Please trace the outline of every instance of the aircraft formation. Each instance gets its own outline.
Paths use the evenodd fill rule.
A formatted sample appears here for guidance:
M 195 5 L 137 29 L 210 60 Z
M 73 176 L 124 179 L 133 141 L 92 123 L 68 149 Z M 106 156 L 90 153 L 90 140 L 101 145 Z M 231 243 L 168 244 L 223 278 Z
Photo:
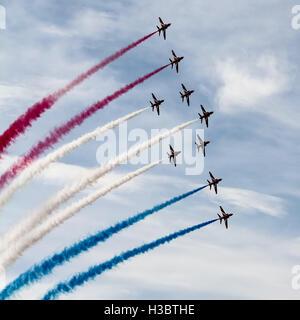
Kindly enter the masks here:
M 129 159 L 143 150 L 181 130 L 197 120 L 192 120 L 169 130 L 167 135 L 162 134 L 148 140 L 148 145 L 143 143 L 139 145 L 130 152 L 125 152 L 112 161 L 81 178 L 80 183 L 76 183 L 70 188 L 65 188 L 47 202 L 47 206 L 43 205 L 37 212 L 23 221 L 2 237 L 0 244 L 0 250 L 2 255 L 1 266 L 8 267 L 20 257 L 24 251 L 40 240 L 48 233 L 100 197 L 107 194 L 108 190 L 112 190 L 129 181 L 134 177 L 145 172 L 162 161 L 157 161 L 131 173 L 101 190 L 80 200 L 80 204 L 72 204 L 61 212 L 59 220 L 55 215 L 42 225 L 44 218 L 49 218 L 49 214 L 61 205 L 114 168 L 120 165 L 125 158 Z M 30 284 L 32 280 L 38 280 L 42 276 L 49 274 L 53 268 L 74 257 L 75 250 L 77 255 L 88 250 L 107 237 L 109 229 L 109 237 L 114 234 L 156 212 L 209 186 L 217 195 L 218 185 L 223 179 L 217 178 L 209 171 L 211 181 L 207 180 L 208 184 L 177 197 L 127 219 L 106 230 L 98 233 L 95 240 L 95 235 L 76 243 L 68 249 L 54 255 L 21 275 L 4 290 L 0 292 L 0 299 L 4 298 L 26 285 Z M 74 116 L 70 120 L 55 128 L 46 139 L 42 140 L 7 170 L 0 178 L 0 190 L 27 167 L 65 135 L 93 114 L 121 95 L 127 92 L 153 75 L 170 66 L 179 72 L 179 63 L 185 58 L 175 54 L 173 49 L 170 63 L 151 72 L 138 79 Z M 0 137 L 0 156 L 14 141 L 18 136 L 23 134 L 33 121 L 37 120 L 45 110 L 50 109 L 58 99 L 96 72 L 128 51 L 158 32 L 166 39 L 166 31 L 172 23 L 165 24 L 159 17 L 160 26 L 158 30 L 132 43 L 77 77 L 69 84 L 55 93 L 44 98 L 40 103 L 36 103 L 17 119 L 10 126 Z M 17 183 L 11 186 L 0 200 L 0 210 L 12 196 L 14 192 L 52 163 L 61 158 L 76 148 L 93 139 L 100 133 L 117 126 L 147 109 L 143 108 L 111 122 L 90 132 L 71 142 L 64 145 L 59 149 L 45 157 L 45 161 L 29 169 L 27 177 L 21 176 Z M 225 212 L 222 206 L 220 206 L 221 213 L 218 213 L 218 218 L 174 233 L 126 252 L 101 265 L 98 274 L 103 273 L 102 265 L 109 265 L 108 269 L 136 255 L 144 253 L 189 232 L 199 229 L 218 220 L 228 228 L 228 219 L 234 214 Z M 190 99 L 195 90 L 188 90 L 182 82 L 181 85 L 183 92 L 179 91 L 182 103 L 186 102 L 190 108 Z M 158 98 L 152 93 L 153 101 L 150 101 L 152 111 L 160 115 L 160 107 L 164 100 Z M 203 157 L 206 157 L 206 146 L 211 142 L 203 140 L 198 134 L 196 144 L 198 154 L 202 148 Z M 204 106 L 200 105 L 202 114 L 198 113 L 201 123 L 205 122 L 207 129 L 209 118 L 214 112 L 205 110 Z M 167 154 L 170 164 L 172 160 L 176 168 L 176 157 L 182 152 L 169 145 L 170 150 Z M 52 269 L 44 269 L 44 265 L 51 265 Z M 82 283 L 90 278 L 87 272 L 86 277 Z M 8 249 L 8 254 L 1 252 Z M 67 285 L 69 291 L 73 289 Z M 41 224 L 41 229 L 37 228 Z
M 199 119 L 202 124 L 204 119 L 207 129 L 209 125 L 209 120 L 210 116 L 214 114 L 214 111 L 206 111 L 205 107 L 200 103 L 201 112 L 203 113 L 198 113 Z M 188 90 L 183 83 L 181 85 L 183 92 L 179 91 L 183 103 L 185 99 L 189 108 L 190 105 L 190 97 L 196 90 Z M 213 188 L 216 194 L 218 193 L 217 185 L 222 181 L 222 178 L 215 178 L 211 171 L 209 171 L 211 181 L 207 180 L 210 190 Z M 203 156 L 206 157 L 206 147 L 211 141 L 203 141 L 199 135 L 197 135 L 198 141 L 195 142 L 196 147 L 198 152 L 202 149 Z M 171 58 L 169 59 L 171 68 L 175 67 L 177 74 L 179 71 L 179 62 L 185 58 L 182 56 L 178 57 L 172 49 L 173 61 Z M 152 93 L 153 102 L 150 101 L 153 112 L 156 109 L 158 116 L 160 115 L 160 106 L 164 101 L 156 98 L 156 96 Z M 170 152 L 171 153 L 167 153 L 170 163 L 173 161 L 174 166 L 177 167 L 176 158 L 182 151 L 175 151 L 173 147 L 169 144 Z M 228 219 L 234 214 L 230 213 L 226 213 L 220 205 L 221 215 L 217 214 L 221 224 L 223 219 L 226 229 L 228 228 Z M 159 16 L 160 28 L 158 25 L 157 27 L 160 37 L 161 31 L 165 40 L 166 40 L 166 32 L 167 28 L 171 26 L 171 23 L 164 23 L 162 19 Z

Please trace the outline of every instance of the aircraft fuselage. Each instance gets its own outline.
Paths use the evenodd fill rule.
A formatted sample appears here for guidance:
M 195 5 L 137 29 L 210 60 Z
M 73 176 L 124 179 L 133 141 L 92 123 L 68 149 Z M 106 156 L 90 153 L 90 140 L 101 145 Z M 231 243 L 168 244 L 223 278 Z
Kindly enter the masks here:
M 221 177 L 220 179 L 214 179 L 212 182 L 212 184 L 217 184 L 222 181 Z
M 226 214 L 228 213 L 224 214 L 222 214 L 224 215 L 220 217 L 219 220 L 223 220 L 227 219 L 232 216 L 234 215 L 232 213 Z
M 192 95 L 190 94 L 194 93 L 194 90 L 188 90 L 190 91 L 186 91 L 183 95 L 183 96 L 187 96 L 185 97 Z
M 158 106 L 164 102 L 164 100 L 159 100 L 154 104 Z
M 167 23 L 169 24 L 161 24 L 161 29 L 160 27 L 161 31 L 163 30 L 166 30 L 170 25 L 171 27 L 171 23 Z

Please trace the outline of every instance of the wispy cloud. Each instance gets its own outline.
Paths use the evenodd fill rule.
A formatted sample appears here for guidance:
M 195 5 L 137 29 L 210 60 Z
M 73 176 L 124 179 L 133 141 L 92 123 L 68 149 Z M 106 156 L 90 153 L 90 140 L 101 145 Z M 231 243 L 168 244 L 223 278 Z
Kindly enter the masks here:
M 214 195 L 212 192 L 206 191 L 211 199 L 216 202 L 221 203 L 224 201 L 238 208 L 242 208 L 246 212 L 255 212 L 257 211 L 269 215 L 276 217 L 282 216 L 286 214 L 285 204 L 284 200 L 278 197 L 261 193 L 255 191 L 243 189 L 224 187 L 220 187 L 218 195 Z

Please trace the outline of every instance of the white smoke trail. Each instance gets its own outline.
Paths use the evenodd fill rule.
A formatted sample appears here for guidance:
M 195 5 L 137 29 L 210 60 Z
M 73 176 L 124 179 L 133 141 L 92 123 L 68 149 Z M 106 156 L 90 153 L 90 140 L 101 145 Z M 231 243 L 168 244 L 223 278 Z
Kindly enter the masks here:
M 125 116 L 109 123 L 91 132 L 86 134 L 75 140 L 63 146 L 55 151 L 51 153 L 47 156 L 35 162 L 27 169 L 20 174 L 0 195 L 0 212 L 3 207 L 13 196 L 16 191 L 22 187 L 28 182 L 35 176 L 40 173 L 45 169 L 52 163 L 60 159 L 65 156 L 71 152 L 75 149 L 88 142 L 107 131 L 116 127 L 122 123 L 131 119 L 132 118 L 137 116 L 145 111 L 151 107 L 146 107 Z
M 95 182 L 100 178 L 123 162 L 126 161 L 135 156 L 139 153 L 166 138 L 172 135 L 197 121 L 199 119 L 196 119 L 177 126 L 138 145 L 123 153 L 114 159 L 110 160 L 106 164 L 99 168 L 94 170 L 79 181 L 75 183 L 71 186 L 67 186 L 44 204 L 41 208 L 36 211 L 30 216 L 22 221 L 11 230 L 4 234 L 0 242 L 0 249 L 5 250 L 11 243 L 27 234 L 29 232 L 40 223 L 43 219 L 47 217 L 62 204 L 70 199 L 76 194 L 81 191 L 89 185 Z
M 124 184 L 161 163 L 162 159 L 158 161 L 150 164 L 130 173 L 124 177 L 106 187 L 103 188 L 95 192 L 80 200 L 75 202 L 65 209 L 48 218 L 43 224 L 37 227 L 23 238 L 19 239 L 10 249 L 0 256 L 1 265 L 6 268 L 17 260 L 22 254 L 25 250 L 43 238 L 47 234 L 73 216 L 85 207 L 91 204 L 99 198 L 104 196 L 112 190 L 119 187 Z

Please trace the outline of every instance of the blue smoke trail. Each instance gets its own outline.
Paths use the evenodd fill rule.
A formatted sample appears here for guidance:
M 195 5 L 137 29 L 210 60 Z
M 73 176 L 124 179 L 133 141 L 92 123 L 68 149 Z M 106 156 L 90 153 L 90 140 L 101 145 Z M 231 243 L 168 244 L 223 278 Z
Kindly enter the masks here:
M 56 299 L 59 295 L 63 293 L 67 293 L 73 291 L 77 286 L 81 286 L 86 282 L 93 279 L 104 272 L 111 269 L 121 263 L 137 255 L 142 254 L 157 247 L 173 240 L 177 238 L 185 235 L 193 231 L 197 230 L 218 220 L 219 219 L 215 219 L 179 231 L 136 248 L 125 252 L 103 263 L 89 268 L 89 270 L 85 272 L 79 273 L 75 275 L 68 281 L 59 283 L 56 287 L 46 293 L 42 300 L 52 300 Z
M 207 187 L 207 186 L 200 187 L 176 197 L 173 198 L 159 205 L 155 206 L 151 209 L 146 210 L 128 219 L 122 221 L 113 226 L 99 232 L 80 241 L 47 259 L 38 264 L 35 265 L 25 272 L 12 282 L 7 285 L 0 293 L 0 300 L 4 300 L 7 299 L 23 287 L 32 284 L 47 275 L 51 273 L 54 268 L 61 265 L 85 251 L 86 251 L 95 246 L 100 242 L 103 242 L 115 234 L 128 227 L 138 222 L 146 217 L 190 196 Z

